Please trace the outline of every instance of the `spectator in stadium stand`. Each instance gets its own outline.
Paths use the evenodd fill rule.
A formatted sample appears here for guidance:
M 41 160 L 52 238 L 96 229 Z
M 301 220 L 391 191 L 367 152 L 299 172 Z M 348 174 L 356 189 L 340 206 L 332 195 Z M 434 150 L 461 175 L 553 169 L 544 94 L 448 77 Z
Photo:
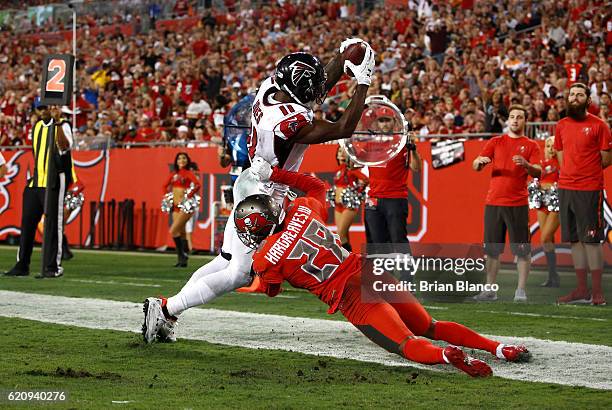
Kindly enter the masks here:
M 503 101 L 503 97 L 500 90 L 495 90 L 490 95 L 486 86 L 481 77 L 481 74 L 479 69 L 472 67 L 470 71 L 477 81 L 478 87 L 483 98 L 484 103 L 483 107 L 485 114 L 485 132 L 488 132 L 498 134 L 502 133 L 508 117 L 508 111 Z
M 421 172 L 422 160 L 412 139 L 411 133 L 405 148 L 395 157 L 380 167 L 368 167 L 369 187 L 368 199 L 365 209 L 365 223 L 367 240 L 369 244 L 408 244 L 407 231 L 408 203 L 408 188 L 407 184 L 409 171 Z M 385 107 L 384 110 L 388 110 L 387 114 L 379 114 L 377 121 L 381 130 L 388 132 L 394 129 L 393 122 L 395 118 L 391 109 Z
M 540 150 L 536 142 L 528 139 L 524 134 L 528 111 L 524 106 L 513 105 L 509 107 L 508 133 L 489 140 L 479 155 L 473 162 L 473 170 L 480 171 L 489 163 L 492 167 L 491 179 L 485 203 L 484 224 L 484 236 L 487 277 L 487 284 L 495 284 L 500 264 L 499 255 L 503 252 L 507 231 L 512 252 L 517 258 L 518 282 L 514 298 L 514 302 L 523 302 L 527 300 L 525 288 L 530 267 L 530 239 L 527 182 L 528 176 L 540 177 Z M 477 301 L 497 301 L 497 292 L 493 290 L 485 290 L 473 298 Z
M 556 270 L 556 258 L 554 240 L 555 233 L 559 227 L 559 213 L 554 211 L 549 211 L 547 205 L 543 205 L 537 211 L 537 217 L 540 230 L 540 238 L 547 262 L 548 270 L 548 279 L 540 286 L 558 288 L 560 285 L 560 278 Z M 559 178 L 559 165 L 554 147 L 554 137 L 550 136 L 545 141 L 544 159 L 540 162 L 541 170 L 540 185 L 542 190 L 547 190 L 557 183 Z
M 587 108 L 590 102 L 590 90 L 584 83 L 575 83 L 570 87 L 567 99 L 567 117 L 559 121 L 555 129 L 555 147 L 560 165 L 559 190 L 561 231 L 563 242 L 571 242 L 572 255 L 578 286 L 569 294 L 558 299 L 558 303 L 590 303 L 594 305 L 606 305 L 602 284 L 604 227 L 603 208 L 604 169 L 612 163 L 612 139 L 608 124 L 599 118 L 587 112 Z M 587 288 L 587 266 L 591 274 L 592 292 Z
M 178 260 L 174 267 L 186 267 L 188 260 L 188 244 L 186 238 L 186 225 L 193 213 L 187 213 L 182 211 L 178 206 L 183 199 L 187 194 L 187 190 L 192 188 L 189 196 L 191 197 L 197 194 L 200 188 L 200 184 L 196 176 L 191 170 L 197 168 L 191 160 L 188 154 L 184 152 L 179 152 L 175 158 L 172 171 L 169 177 L 163 186 L 163 193 L 172 192 L 173 194 L 172 225 L 170 231 L 174 241 Z
M 350 159 L 343 148 L 339 144 L 336 154 L 336 159 L 339 167 L 334 178 L 334 219 L 342 246 L 348 251 L 352 251 L 352 247 L 349 239 L 349 230 L 355 218 L 358 213 L 359 209 L 345 207 L 342 202 L 342 194 L 345 188 L 350 187 L 360 190 L 364 190 L 368 182 L 368 178 L 355 165 Z

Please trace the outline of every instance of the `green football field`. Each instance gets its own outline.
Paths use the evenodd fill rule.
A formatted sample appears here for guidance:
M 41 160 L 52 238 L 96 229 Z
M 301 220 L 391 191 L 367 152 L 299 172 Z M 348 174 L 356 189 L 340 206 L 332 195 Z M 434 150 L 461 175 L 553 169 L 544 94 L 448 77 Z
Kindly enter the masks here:
M 66 391 L 66 402 L 44 404 L 67 408 L 344 408 L 612 408 L 612 391 L 605 379 L 601 388 L 589 388 L 589 374 L 576 369 L 574 386 L 570 375 L 560 384 L 539 382 L 537 377 L 525 378 L 521 374 L 542 363 L 535 354 L 535 364 L 500 364 L 502 376 L 481 380 L 472 379 L 462 373 L 408 366 L 387 365 L 337 356 L 306 354 L 298 348 L 269 349 L 243 341 L 212 343 L 205 340 L 223 340 L 223 326 L 206 322 L 208 307 L 211 313 L 279 315 L 279 321 L 304 317 L 303 322 L 335 325 L 335 321 L 345 321 L 341 315 L 326 315 L 327 306 L 305 291 L 288 288 L 277 299 L 259 295 L 230 293 L 183 319 L 205 337 L 183 338 L 179 326 L 177 344 L 144 345 L 138 332 L 141 302 L 148 296 L 171 295 L 177 292 L 193 270 L 209 258 L 192 256 L 188 269 L 173 269 L 174 257 L 170 255 L 77 251 L 74 259 L 65 263 L 65 276 L 59 279 L 9 278 L 0 276 L 0 330 L 2 349 L 0 372 L 0 408 L 23 408 L 27 404 L 7 401 L 9 391 Z M 562 289 L 543 289 L 538 287 L 545 274 L 537 271 L 530 276 L 528 292 L 530 304 L 511 304 L 516 275 L 507 271 L 500 275 L 501 299 L 509 302 L 485 303 L 438 303 L 423 295 L 423 302 L 435 319 L 461 322 L 484 334 L 537 340 L 543 347 L 548 339 L 563 354 L 545 360 L 551 367 L 541 369 L 543 379 L 556 372 L 563 373 L 565 362 L 580 363 L 581 355 L 594 368 L 611 375 L 612 317 L 610 307 L 556 306 L 552 301 L 572 288 L 573 280 L 571 273 L 562 275 Z M 1 247 L 0 266 L 7 269 L 14 264 L 16 248 Z M 87 309 L 100 305 L 96 326 L 78 322 Z M 30 306 L 38 297 L 41 301 L 29 312 L 12 313 L 16 306 Z M 128 308 L 125 327 L 111 325 L 123 311 Z M 255 330 L 248 325 L 233 334 L 255 337 Z M 293 340 L 300 340 L 300 327 L 291 329 Z M 39 267 L 41 255 L 35 251 L 32 266 Z M 52 314 L 56 301 L 65 311 Z M 289 340 L 280 326 L 277 338 Z M 381 358 L 389 354 L 380 348 Z M 196 317 L 206 319 L 194 323 Z

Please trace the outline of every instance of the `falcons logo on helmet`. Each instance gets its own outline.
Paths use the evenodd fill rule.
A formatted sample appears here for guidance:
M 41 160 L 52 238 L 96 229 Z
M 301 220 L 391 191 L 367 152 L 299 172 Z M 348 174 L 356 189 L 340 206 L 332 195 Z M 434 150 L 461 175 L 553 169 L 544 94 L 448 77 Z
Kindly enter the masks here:
M 311 66 L 303 62 L 299 61 L 296 61 L 289 66 L 292 70 L 292 83 L 297 86 L 300 81 L 304 78 L 309 78 L 316 74 L 316 70 Z

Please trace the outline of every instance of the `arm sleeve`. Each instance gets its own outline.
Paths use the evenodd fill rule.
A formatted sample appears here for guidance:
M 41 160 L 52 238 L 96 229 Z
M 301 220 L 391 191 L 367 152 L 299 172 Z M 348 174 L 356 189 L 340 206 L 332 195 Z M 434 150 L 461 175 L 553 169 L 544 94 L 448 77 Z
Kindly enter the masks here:
M 304 192 L 308 197 L 316 199 L 323 204 L 326 200 L 326 190 L 325 183 L 318 178 L 310 175 L 297 173 L 295 172 L 283 170 L 275 167 L 270 178 L 271 181 L 284 184 Z
M 6 161 L 2 153 L 0 153 L 0 166 L 5 165 L 6 163 Z
M 189 171 L 186 175 L 186 176 L 190 182 L 194 184 L 194 188 L 190 195 L 190 197 L 192 197 L 198 193 L 201 187 L 201 185 L 199 181 L 193 172 Z
M 494 138 L 487 142 L 479 155 L 479 156 L 486 157 L 493 159 L 496 139 Z
M 171 173 L 165 183 L 163 184 L 162 189 L 162 190 L 164 194 L 167 192 L 168 188 L 172 181 L 172 179 L 174 176 L 175 174 L 173 173 L 175 172 Z
M 601 145 L 600 150 L 603 151 L 607 151 L 611 149 L 612 149 L 612 138 L 609 126 L 605 123 L 602 123 L 601 128 Z
M 268 296 L 273 297 L 280 293 L 281 287 L 282 282 L 284 281 L 284 277 L 275 270 L 274 267 L 270 266 L 257 257 L 253 263 L 252 268 L 255 273 L 259 276 L 261 284 L 260 285 L 263 290 Z
M 533 165 L 540 165 L 541 153 L 540 149 L 538 144 L 534 141 L 533 144 L 533 148 L 530 153 L 530 155 L 528 159 L 528 162 Z
M 560 123 L 557 123 L 556 127 L 555 128 L 555 133 L 554 146 L 555 150 L 559 151 L 563 151 L 563 145 L 561 135 L 561 128 Z
M 71 125 L 66 121 L 65 121 L 61 124 L 64 135 L 69 142 L 69 149 L 71 149 L 74 145 L 72 130 Z

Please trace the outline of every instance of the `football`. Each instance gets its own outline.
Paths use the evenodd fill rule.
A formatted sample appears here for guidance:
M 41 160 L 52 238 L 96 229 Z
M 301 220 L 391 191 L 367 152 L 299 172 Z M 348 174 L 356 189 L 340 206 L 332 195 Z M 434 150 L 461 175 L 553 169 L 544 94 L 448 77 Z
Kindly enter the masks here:
M 358 65 L 362 63 L 364 59 L 366 50 L 365 44 L 360 42 L 361 43 L 356 43 L 349 46 L 344 50 L 343 55 L 345 59 L 351 61 L 353 64 Z M 354 76 L 350 69 L 347 68 L 347 74 L 352 77 Z

